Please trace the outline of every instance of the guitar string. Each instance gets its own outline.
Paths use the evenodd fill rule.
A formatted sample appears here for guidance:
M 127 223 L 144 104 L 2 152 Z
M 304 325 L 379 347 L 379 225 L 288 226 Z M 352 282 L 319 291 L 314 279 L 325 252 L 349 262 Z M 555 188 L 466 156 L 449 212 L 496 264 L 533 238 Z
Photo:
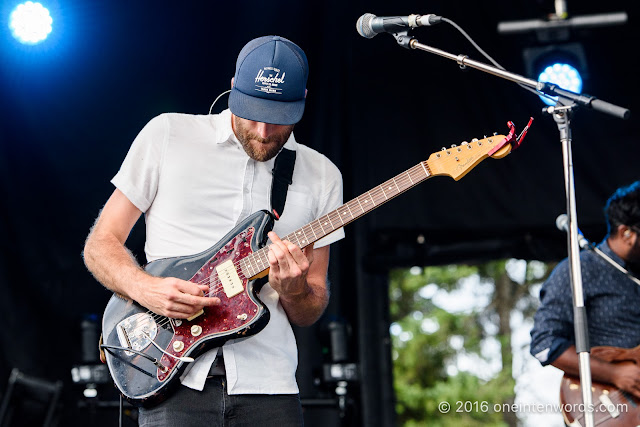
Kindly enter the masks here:
M 608 394 L 610 401 L 615 405 L 617 410 L 617 404 L 622 404 L 627 405 L 626 401 L 629 401 L 625 396 L 623 391 L 617 389 L 617 390 L 613 391 Z M 609 410 L 607 409 L 606 415 L 598 420 L 594 425 L 598 425 L 608 420 L 613 418 L 613 416 Z M 583 420 L 587 416 L 583 413 L 580 413 L 580 416 L 576 417 L 577 421 Z M 603 404 L 605 408 L 608 406 Z M 604 411 L 600 413 L 605 413 Z
M 420 163 L 401 174 L 377 186 L 360 196 L 348 202 L 341 207 L 325 215 L 331 225 L 331 233 L 345 224 L 338 212 L 342 207 L 346 207 L 352 219 L 356 218 L 353 214 L 350 204 L 356 209 L 356 201 L 362 212 L 360 215 L 367 213 L 362 206 L 361 199 L 366 196 L 372 200 L 375 207 L 377 199 L 378 205 L 389 199 L 383 186 L 389 186 L 388 189 L 392 189 L 391 183 L 395 186 L 398 192 L 390 196 L 394 197 L 411 187 L 415 183 L 411 178 L 411 172 L 421 171 L 422 173 L 424 166 Z M 215 276 L 213 282 L 210 275 L 194 283 L 199 284 L 208 285 L 210 289 L 206 296 L 216 295 L 222 288 L 219 276 Z M 147 314 L 150 314 L 161 326 L 165 326 L 167 323 L 171 322 L 171 318 L 148 311 Z M 311 223 L 300 229 L 306 236 L 305 227 L 309 227 L 311 232 L 317 237 L 312 221 Z M 331 215 L 336 215 L 341 222 L 340 227 L 335 227 L 331 219 Z M 263 247 L 261 249 L 251 254 L 257 256 L 261 254 L 265 257 Z M 233 266 L 242 270 L 240 263 L 243 259 L 233 262 Z M 323 228 L 319 217 L 318 222 L 322 231 L 322 234 L 327 235 Z M 291 234 L 291 239 L 284 238 L 290 240 L 297 240 L 295 232 Z M 162 318 L 166 319 L 161 322 L 158 320 Z
M 355 202 L 357 202 L 363 215 L 366 213 L 359 200 L 367 195 L 372 200 L 375 206 L 377 200 L 379 204 L 389 199 L 386 193 L 383 186 L 389 186 L 388 189 L 392 189 L 391 184 L 393 183 L 398 191 L 397 193 L 391 195 L 394 197 L 404 191 L 415 182 L 411 179 L 411 173 L 412 169 L 418 169 L 423 166 L 419 164 L 404 173 L 385 182 L 343 205 L 348 209 L 351 217 L 355 219 L 349 204 L 353 204 L 354 209 L 356 207 Z M 194 283 L 209 286 L 209 291 L 205 296 L 210 297 L 217 294 L 223 287 L 217 274 L 212 282 L 210 275 Z M 171 322 L 171 318 L 148 311 L 147 314 L 150 314 L 158 324 L 162 327 Z M 246 257 L 241 260 L 233 262 L 233 266 L 237 269 L 242 270 L 240 263 Z M 263 254 L 263 247 L 259 250 L 249 255 L 257 256 L 261 253 L 266 259 L 266 255 Z M 328 217 L 333 214 L 337 214 L 342 207 L 324 215 Z M 315 236 L 316 234 L 312 221 L 308 226 Z M 333 225 L 330 217 L 329 221 L 332 225 L 331 233 L 337 229 Z M 290 240 L 297 239 L 294 231 Z M 300 230 L 307 236 L 303 226 Z M 321 223 L 322 234 L 327 235 L 324 231 Z M 343 224 L 342 219 L 338 216 Z
M 414 182 L 411 178 L 411 173 L 418 171 L 423 172 L 423 167 L 421 162 L 420 164 L 416 165 L 395 177 L 390 179 L 349 202 L 344 205 L 350 212 L 351 217 L 355 218 L 349 205 L 349 204 L 353 204 L 355 208 L 355 203 L 351 202 L 357 202 L 363 214 L 367 213 L 362 207 L 360 199 L 365 196 L 369 196 L 375 204 L 375 201 L 372 192 L 377 192 L 375 199 L 376 199 L 380 202 L 389 199 L 387 196 L 383 186 L 389 185 L 392 183 L 396 186 L 398 193 L 390 195 L 393 197 L 408 189 Z M 194 284 L 207 284 L 211 285 L 210 279 L 211 275 Z M 302 232 L 306 234 L 304 230 L 305 227 L 309 227 L 311 232 L 315 234 L 313 223 L 313 221 L 306 226 L 301 228 Z M 341 209 L 339 208 L 324 216 L 329 216 Z M 242 260 L 232 263 L 237 268 Z M 221 288 L 214 288 L 209 291 L 217 291 Z M 456 150 L 460 150 L 463 145 L 459 145 Z M 263 248 L 253 253 L 252 255 L 260 252 Z M 220 282 L 215 282 L 213 286 L 217 286 Z M 292 239 L 295 238 L 295 231 L 292 235 Z M 467 144 L 467 146 L 473 148 L 472 144 Z M 331 232 L 340 227 L 331 227 L 334 228 Z M 381 191 L 383 198 L 379 197 Z M 327 235 L 330 233 L 325 233 L 323 229 L 323 234 Z
M 607 413 L 609 414 L 599 419 L 598 420 L 596 423 L 594 419 L 594 425 L 599 425 L 613 418 L 611 415 L 612 414 Z M 586 416 L 582 411 L 578 417 L 575 417 L 575 421 L 579 421 L 577 422 L 583 421 L 587 417 Z
M 383 186 L 389 185 L 393 183 L 398 191 L 396 194 L 391 194 L 391 197 L 395 197 L 410 188 L 414 183 L 411 174 L 417 171 L 424 172 L 424 166 L 422 162 L 403 173 L 383 183 L 350 201 L 339 208 L 325 215 L 331 225 L 332 232 L 345 225 L 338 212 L 342 207 L 346 207 L 352 219 L 358 218 L 353 214 L 350 204 L 356 209 L 355 203 L 356 201 L 363 215 L 368 212 L 362 206 L 361 199 L 366 196 L 373 202 L 375 206 L 385 202 L 389 199 L 385 191 Z M 211 275 L 193 283 L 209 285 L 209 291 L 205 296 L 209 297 L 217 294 L 223 287 L 217 275 L 211 281 Z M 159 315 L 149 310 L 146 312 L 162 327 L 169 323 L 173 320 L 166 316 Z M 311 232 L 317 237 L 314 227 L 313 221 L 306 226 L 300 229 L 306 236 L 305 227 L 309 227 Z M 337 216 L 342 223 L 340 227 L 335 227 L 331 218 L 332 214 Z M 257 251 L 249 255 L 252 256 L 262 254 L 266 258 L 263 247 Z M 320 218 L 316 220 L 320 226 L 321 234 L 328 235 L 322 226 Z M 232 264 L 235 268 L 241 270 L 240 262 L 246 258 L 237 261 Z M 291 240 L 296 239 L 295 234 L 292 233 Z M 442 150 L 448 153 L 450 150 Z M 365 204 L 369 200 L 363 200 Z M 425 179 L 432 175 L 428 174 Z M 469 148 L 473 148 L 470 143 Z M 418 183 L 422 180 L 418 178 Z M 165 319 L 160 321 L 163 317 Z
M 373 201 L 375 207 L 389 199 L 383 186 L 388 186 L 388 191 L 393 188 L 391 184 L 395 186 L 398 192 L 389 196 L 394 197 L 411 187 L 415 183 L 411 177 L 412 172 L 420 171 L 422 173 L 424 169 L 422 162 L 401 174 L 377 186 L 360 196 L 348 202 L 339 208 L 325 215 L 331 225 L 331 233 L 345 224 L 338 212 L 342 207 L 346 207 L 352 219 L 356 218 L 353 214 L 350 204 L 356 209 L 356 201 L 362 213 L 359 215 L 367 214 L 360 201 L 363 197 L 367 197 Z M 210 275 L 194 283 L 209 286 L 209 291 L 205 296 L 209 297 L 217 294 L 223 287 L 217 274 L 212 282 Z M 151 311 L 146 312 L 162 327 L 172 321 L 170 317 L 158 315 Z M 311 232 L 317 237 L 314 227 L 313 222 L 301 228 L 302 232 L 306 237 L 305 227 L 309 227 Z M 341 223 L 340 227 L 335 227 L 331 219 L 331 215 L 336 215 Z M 261 249 L 249 255 L 256 256 L 262 255 L 265 259 L 264 248 Z M 246 258 L 233 262 L 233 266 L 242 271 L 240 264 Z M 284 239 L 291 240 L 298 240 L 294 233 Z M 330 234 L 325 232 L 319 218 L 317 221 L 324 235 Z

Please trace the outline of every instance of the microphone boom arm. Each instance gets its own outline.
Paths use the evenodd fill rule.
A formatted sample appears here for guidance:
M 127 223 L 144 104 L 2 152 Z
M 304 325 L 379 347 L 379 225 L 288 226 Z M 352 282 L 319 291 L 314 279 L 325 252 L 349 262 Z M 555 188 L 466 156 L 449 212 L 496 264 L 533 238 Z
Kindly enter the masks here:
M 563 97 L 585 107 L 623 119 L 628 119 L 630 116 L 630 110 L 610 103 L 585 94 L 579 94 L 566 90 L 562 89 L 556 85 L 530 79 L 518 74 L 511 72 L 471 59 L 466 55 L 461 54 L 457 55 L 420 43 L 417 39 L 412 38 L 407 41 L 405 40 L 408 36 L 406 32 L 394 36 L 401 46 L 416 49 L 435 54 L 457 62 L 461 69 L 470 67 L 516 83 L 550 95 Z

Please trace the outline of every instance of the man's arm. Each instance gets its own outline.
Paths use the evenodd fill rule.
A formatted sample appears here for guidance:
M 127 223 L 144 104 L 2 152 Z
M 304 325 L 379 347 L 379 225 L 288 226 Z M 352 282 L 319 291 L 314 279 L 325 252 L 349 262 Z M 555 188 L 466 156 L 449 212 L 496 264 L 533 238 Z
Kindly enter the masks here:
M 321 316 L 328 304 L 329 298 L 329 291 L 327 281 L 327 275 L 329 260 L 329 246 L 314 249 L 312 244 L 303 250 L 294 244 L 287 241 L 282 241 L 274 232 L 270 232 L 269 236 L 272 242 L 269 248 L 268 256 L 270 265 L 269 282 L 273 289 L 277 291 L 280 297 L 280 301 L 291 323 L 300 326 L 310 326 Z
M 196 284 L 175 278 L 162 278 L 151 276 L 142 269 L 124 245 L 132 229 L 142 213 L 120 190 L 116 189 L 103 208 L 86 241 L 83 254 L 86 266 L 99 282 L 109 289 L 134 300 L 155 313 L 174 318 L 188 318 L 206 306 L 219 305 L 220 299 L 204 297 L 203 293 L 208 291 L 208 286 Z
M 592 380 L 598 382 L 611 384 L 640 398 L 640 367 L 634 364 L 627 364 L 609 363 L 592 356 L 590 358 L 590 368 Z M 551 364 L 564 372 L 577 377 L 579 376 L 579 356 L 576 352 L 576 347 L 573 345 L 568 348 L 555 360 Z

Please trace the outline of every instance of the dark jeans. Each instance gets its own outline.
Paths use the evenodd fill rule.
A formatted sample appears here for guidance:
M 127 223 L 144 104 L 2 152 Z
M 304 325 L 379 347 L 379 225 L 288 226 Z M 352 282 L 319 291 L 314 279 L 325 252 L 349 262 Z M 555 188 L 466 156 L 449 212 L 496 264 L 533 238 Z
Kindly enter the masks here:
M 180 385 L 167 400 L 152 408 L 140 408 L 139 415 L 139 426 L 144 427 L 160 426 L 177 427 L 239 427 L 244 426 L 303 427 L 303 419 L 299 395 L 227 395 L 226 380 L 223 376 L 216 376 L 208 379 L 202 392 Z

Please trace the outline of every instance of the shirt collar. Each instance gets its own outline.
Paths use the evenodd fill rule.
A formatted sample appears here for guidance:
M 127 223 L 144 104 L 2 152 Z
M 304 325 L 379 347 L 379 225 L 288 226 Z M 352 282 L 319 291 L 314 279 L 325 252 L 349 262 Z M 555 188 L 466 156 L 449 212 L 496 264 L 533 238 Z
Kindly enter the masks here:
M 598 248 L 617 263 L 622 266 L 626 266 L 626 262 L 621 258 L 611 249 L 609 245 L 606 236 L 603 241 L 598 245 Z
M 214 130 L 215 134 L 214 142 L 217 144 L 222 144 L 228 141 L 231 142 L 239 143 L 235 137 L 231 124 L 231 113 L 229 109 L 227 109 L 218 114 L 214 114 L 210 115 L 211 124 Z

